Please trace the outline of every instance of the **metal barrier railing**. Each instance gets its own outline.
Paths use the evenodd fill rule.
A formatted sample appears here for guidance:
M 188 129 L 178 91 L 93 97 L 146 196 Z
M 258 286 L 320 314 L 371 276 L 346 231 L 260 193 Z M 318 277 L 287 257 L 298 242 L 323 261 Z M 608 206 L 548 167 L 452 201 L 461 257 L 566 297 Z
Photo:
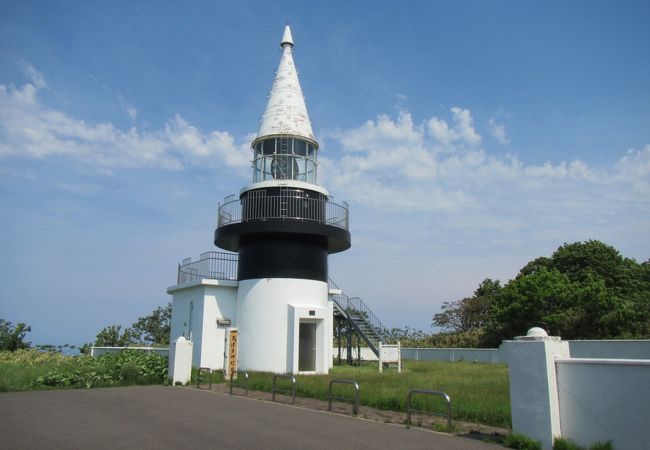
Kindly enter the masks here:
M 227 197 L 218 205 L 217 228 L 234 223 L 275 219 L 280 220 L 292 220 L 314 222 L 349 230 L 349 205 L 345 202 L 338 204 L 334 202 L 332 197 L 311 198 L 303 196 L 300 190 L 296 191 L 289 191 L 281 195 L 265 195 L 254 197 L 252 190 L 241 198 L 233 195 Z
M 328 391 L 328 410 L 331 411 L 332 407 L 332 400 L 338 400 L 343 401 L 352 400 L 353 410 L 353 414 L 356 415 L 358 414 L 359 404 L 359 386 L 357 382 L 353 380 L 334 379 L 330 381 Z M 354 397 L 336 397 L 332 395 L 332 387 L 334 383 L 343 384 L 349 384 L 353 386 L 355 391 Z
M 177 280 L 177 284 L 203 279 L 201 278 L 237 281 L 238 261 L 238 254 L 211 251 L 202 253 L 198 261 L 192 261 L 192 258 L 186 258 L 178 265 Z
M 273 377 L 272 392 L 272 401 L 275 401 L 276 392 L 278 392 L 287 395 L 292 394 L 292 404 L 295 404 L 296 394 L 296 380 L 295 376 L 291 375 L 282 375 L 278 374 Z M 278 378 L 287 379 L 291 381 L 292 385 L 292 389 L 281 389 L 276 387 L 276 381 Z
M 198 369 L 197 376 L 197 388 L 200 389 L 200 386 L 202 378 L 202 372 L 204 371 L 208 371 L 209 375 L 209 388 L 211 391 L 212 387 L 212 368 L 205 367 L 201 367 Z
M 434 416 L 447 417 L 447 427 L 450 431 L 452 426 L 451 409 L 451 401 L 449 395 L 441 391 L 418 389 L 413 389 L 408 392 L 406 404 L 407 420 L 407 428 L 411 423 L 411 413 L 425 414 Z M 445 400 L 447 405 L 447 414 L 435 412 L 422 410 L 416 410 L 411 408 L 412 394 L 423 394 L 439 396 Z
M 231 372 L 229 387 L 230 394 L 233 395 L 233 387 L 236 387 L 245 389 L 245 395 L 248 396 L 248 385 L 249 375 L 247 371 L 236 371 L 236 370 Z M 243 384 L 238 382 L 236 384 L 234 381 L 235 379 L 234 374 L 243 374 L 244 380 Z

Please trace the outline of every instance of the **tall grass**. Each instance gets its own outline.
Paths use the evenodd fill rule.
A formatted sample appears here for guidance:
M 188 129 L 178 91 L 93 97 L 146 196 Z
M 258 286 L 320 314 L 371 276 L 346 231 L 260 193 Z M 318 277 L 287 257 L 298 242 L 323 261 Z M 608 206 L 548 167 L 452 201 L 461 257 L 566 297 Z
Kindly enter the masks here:
M 452 415 L 454 419 L 502 427 L 510 428 L 511 423 L 508 374 L 506 365 L 499 364 L 488 364 L 457 362 L 422 361 L 408 361 L 404 370 L 399 374 L 393 369 L 380 374 L 376 364 L 361 367 L 335 366 L 328 375 L 301 375 L 297 377 L 297 396 L 326 400 L 329 381 L 333 379 L 351 379 L 360 383 L 360 404 L 379 409 L 399 411 L 405 411 L 406 397 L 410 389 L 427 389 L 443 391 L 450 396 L 452 404 Z M 413 408 L 445 412 L 442 398 L 420 395 L 413 395 Z M 249 388 L 255 390 L 271 391 L 273 374 L 265 373 L 250 373 Z M 335 385 L 335 396 L 352 396 L 352 387 L 347 385 Z
M 153 353 L 144 353 L 132 350 L 126 350 L 118 353 L 108 354 L 95 358 L 88 356 L 67 356 L 54 352 L 44 352 L 31 349 L 14 352 L 0 352 L 0 391 L 14 391 L 38 389 L 92 387 L 137 384 L 161 384 L 167 381 L 167 358 Z

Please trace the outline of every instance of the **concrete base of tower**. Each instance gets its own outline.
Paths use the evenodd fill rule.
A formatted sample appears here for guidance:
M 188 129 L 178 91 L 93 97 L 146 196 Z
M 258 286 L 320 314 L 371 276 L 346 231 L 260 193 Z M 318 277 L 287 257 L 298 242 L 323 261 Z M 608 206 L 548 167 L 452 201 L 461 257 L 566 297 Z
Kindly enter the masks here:
M 263 371 L 278 373 L 328 373 L 331 364 L 332 334 L 332 308 L 328 298 L 328 287 L 326 282 L 302 279 L 271 278 L 240 280 L 237 297 L 238 359 L 239 370 Z

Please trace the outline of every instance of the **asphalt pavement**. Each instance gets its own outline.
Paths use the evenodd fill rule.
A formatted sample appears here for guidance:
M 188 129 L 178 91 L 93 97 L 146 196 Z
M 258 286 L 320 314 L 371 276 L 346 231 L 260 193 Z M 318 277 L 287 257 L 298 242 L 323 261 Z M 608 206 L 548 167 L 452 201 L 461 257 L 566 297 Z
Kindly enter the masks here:
M 190 388 L 155 386 L 128 387 L 81 390 L 63 390 L 4 393 L 0 394 L 0 449 L 123 449 L 182 449 L 205 448 L 252 449 L 374 449 L 497 449 L 496 445 L 430 431 L 415 427 L 408 429 L 402 425 L 388 424 L 348 416 Z

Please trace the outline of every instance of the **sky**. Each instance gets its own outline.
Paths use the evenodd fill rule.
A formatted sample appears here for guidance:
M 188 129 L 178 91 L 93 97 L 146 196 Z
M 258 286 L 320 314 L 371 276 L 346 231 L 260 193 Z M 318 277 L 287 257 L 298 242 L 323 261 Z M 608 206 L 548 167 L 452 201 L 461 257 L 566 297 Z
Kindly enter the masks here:
M 397 2 L 103 1 L 66 2 L 1 0 L 0 15 L 0 319 L 32 325 L 28 339 L 37 344 L 79 344 L 92 341 L 99 330 L 112 323 L 126 326 L 172 299 L 165 289 L 175 284 L 178 262 L 212 249 L 218 202 L 252 181 L 250 141 L 254 138 L 280 56 L 279 45 L 285 23 L 290 22 L 295 44 L 295 61 L 320 150 L 319 182 L 338 200 L 350 203 L 352 249 L 330 257 L 330 276 L 348 295 L 361 297 L 386 326 L 431 330 L 431 318 L 444 302 L 470 296 L 484 278 L 511 280 L 530 259 L 550 255 L 563 243 L 599 239 L 640 262 L 650 259 L 650 3 L 639 1 L 427 1 Z

